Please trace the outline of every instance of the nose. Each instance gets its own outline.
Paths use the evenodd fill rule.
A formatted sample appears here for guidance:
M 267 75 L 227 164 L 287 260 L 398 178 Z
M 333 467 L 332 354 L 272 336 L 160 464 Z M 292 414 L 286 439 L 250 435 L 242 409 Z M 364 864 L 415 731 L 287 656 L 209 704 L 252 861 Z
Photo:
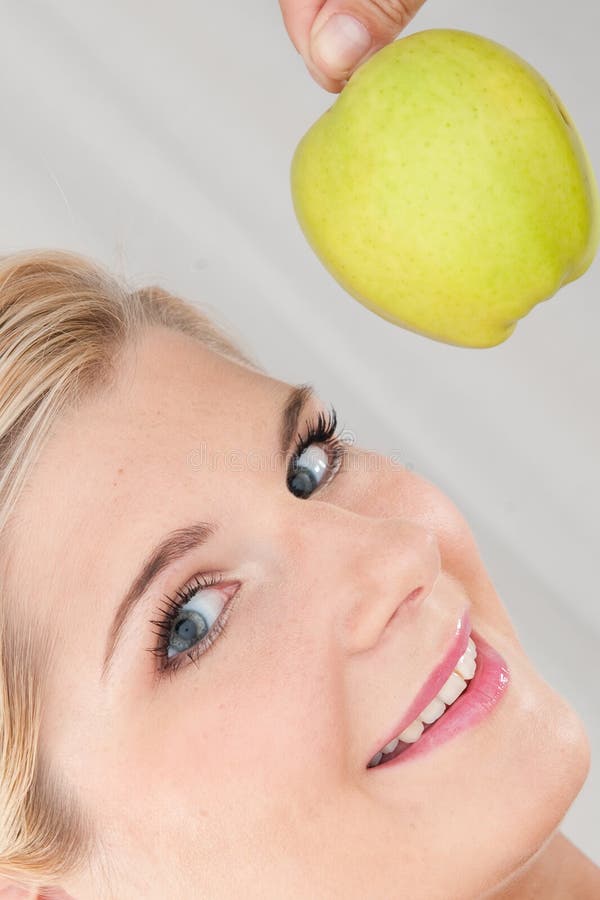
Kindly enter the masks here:
M 441 558 L 439 544 L 434 532 L 416 523 L 396 517 L 382 519 L 357 516 L 361 527 L 349 528 L 345 535 L 351 542 L 345 545 L 345 554 L 340 554 L 339 564 L 347 573 L 336 582 L 345 588 L 346 594 L 339 609 L 340 638 L 348 653 L 361 653 L 376 645 L 397 611 L 408 604 L 420 603 L 430 594 L 441 571 Z

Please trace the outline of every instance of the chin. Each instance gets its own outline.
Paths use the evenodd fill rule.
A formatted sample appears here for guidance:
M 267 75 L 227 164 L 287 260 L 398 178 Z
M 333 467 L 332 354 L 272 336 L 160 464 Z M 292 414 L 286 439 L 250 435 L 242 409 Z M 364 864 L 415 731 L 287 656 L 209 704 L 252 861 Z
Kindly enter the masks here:
M 586 781 L 590 769 L 591 759 L 591 748 L 588 734 L 581 718 L 572 705 L 552 688 L 548 687 L 556 713 L 556 723 L 552 739 L 539 755 L 544 764 L 545 778 L 544 830 L 540 837 L 543 841 L 557 829 Z
M 514 730 L 508 739 L 511 746 L 510 764 L 502 769 L 502 777 L 506 778 L 509 772 L 515 772 L 514 783 L 505 786 L 513 807 L 509 819 L 504 819 L 500 844 L 509 852 L 499 854 L 497 867 L 480 886 L 482 900 L 493 887 L 497 890 L 540 855 L 556 832 L 587 778 L 591 762 L 591 746 L 584 723 L 572 705 L 541 677 L 519 643 L 518 663 L 512 656 L 515 685 L 527 685 L 526 689 L 519 690 Z

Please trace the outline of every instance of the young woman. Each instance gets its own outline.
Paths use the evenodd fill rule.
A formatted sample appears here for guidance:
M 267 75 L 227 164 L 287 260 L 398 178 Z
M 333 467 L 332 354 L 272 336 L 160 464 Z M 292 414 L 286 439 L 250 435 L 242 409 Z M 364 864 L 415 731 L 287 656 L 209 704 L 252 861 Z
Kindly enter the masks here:
M 0 868 L 6 897 L 143 900 L 282 900 L 465 900 L 473 898 L 590 898 L 599 896 L 600 870 L 556 830 L 588 775 L 590 750 L 584 727 L 573 709 L 534 669 L 486 572 L 468 525 L 452 502 L 431 483 L 386 458 L 345 444 L 328 399 L 268 376 L 191 304 L 155 287 L 132 290 L 91 260 L 58 251 L 37 251 L 0 259 L 0 562 L 2 566 L 0 633 Z

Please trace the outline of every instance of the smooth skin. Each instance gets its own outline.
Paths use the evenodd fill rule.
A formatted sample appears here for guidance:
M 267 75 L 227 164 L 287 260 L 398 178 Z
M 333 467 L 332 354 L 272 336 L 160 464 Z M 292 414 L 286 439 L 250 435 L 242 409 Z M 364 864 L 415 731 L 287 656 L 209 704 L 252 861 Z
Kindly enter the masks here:
M 8 585 L 20 594 L 24 619 L 56 638 L 45 687 L 42 746 L 94 816 L 111 863 L 109 884 L 84 876 L 62 886 L 76 900 L 191 898 L 268 900 L 472 900 L 476 898 L 591 898 L 600 885 L 599 870 L 556 830 L 584 782 L 590 766 L 590 745 L 577 712 L 535 671 L 487 574 L 472 533 L 450 497 L 398 461 L 354 446 L 338 474 L 306 500 L 292 494 L 287 475 L 288 457 L 278 456 L 279 410 L 291 386 L 223 359 L 184 335 L 154 326 L 122 358 L 115 383 L 58 422 L 17 507 Z M 512 678 L 500 702 L 484 721 L 407 764 L 367 769 L 370 757 L 443 656 L 466 603 L 474 627 L 504 656 Z M 225 584 L 239 584 L 225 632 L 197 663 L 185 658 L 173 677 L 156 678 L 159 661 L 151 652 L 162 599 L 201 573 L 223 572 Z M 149 551 L 167 531 L 201 521 L 219 526 L 212 541 L 170 564 L 147 593 L 124 632 L 105 683 L 100 679 L 107 634 L 120 599 Z M 306 434 L 306 420 L 328 411 L 333 398 L 311 400 L 301 417 L 300 434 Z M 418 585 L 425 588 L 418 602 L 402 603 Z

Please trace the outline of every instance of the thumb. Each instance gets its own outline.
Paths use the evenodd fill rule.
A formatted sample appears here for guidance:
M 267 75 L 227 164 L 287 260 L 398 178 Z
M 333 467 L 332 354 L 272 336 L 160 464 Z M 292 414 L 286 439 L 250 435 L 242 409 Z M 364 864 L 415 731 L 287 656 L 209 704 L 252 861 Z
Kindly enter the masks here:
M 355 69 L 378 50 L 395 39 L 411 20 L 425 0 L 325 0 L 279 0 L 287 31 L 296 48 L 301 54 L 313 78 L 329 91 L 339 92 Z

